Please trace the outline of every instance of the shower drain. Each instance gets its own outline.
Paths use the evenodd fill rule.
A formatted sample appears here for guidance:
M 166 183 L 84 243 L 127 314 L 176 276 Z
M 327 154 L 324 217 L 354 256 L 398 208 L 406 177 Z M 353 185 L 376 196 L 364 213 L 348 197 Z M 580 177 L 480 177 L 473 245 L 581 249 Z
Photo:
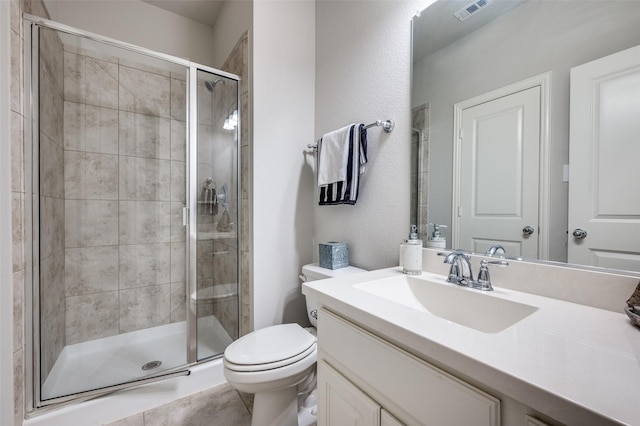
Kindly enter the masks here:
M 163 362 L 155 360 L 157 361 L 151 361 L 146 363 L 142 366 L 142 370 L 150 370 L 159 367 L 162 363 Z

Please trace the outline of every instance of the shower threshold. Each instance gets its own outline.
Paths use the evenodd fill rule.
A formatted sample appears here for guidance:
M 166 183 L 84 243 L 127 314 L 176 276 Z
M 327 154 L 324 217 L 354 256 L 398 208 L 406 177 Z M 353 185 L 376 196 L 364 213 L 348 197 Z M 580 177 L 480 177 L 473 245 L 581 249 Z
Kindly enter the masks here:
M 65 346 L 42 387 L 41 398 L 45 400 L 129 382 L 158 374 L 165 370 L 175 368 L 186 364 L 187 327 L 184 321 Z M 198 358 L 203 359 L 223 353 L 225 348 L 233 341 L 214 315 L 198 318 Z M 143 366 L 149 366 L 149 363 L 160 363 L 154 368 L 143 370 Z

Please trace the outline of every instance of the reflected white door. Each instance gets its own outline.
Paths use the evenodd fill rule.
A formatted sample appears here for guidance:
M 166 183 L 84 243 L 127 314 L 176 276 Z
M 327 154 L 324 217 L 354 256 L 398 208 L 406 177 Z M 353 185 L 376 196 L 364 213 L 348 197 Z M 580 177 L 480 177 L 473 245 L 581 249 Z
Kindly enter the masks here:
M 571 71 L 570 158 L 568 262 L 611 268 L 640 271 L 640 201 L 636 188 L 640 179 L 640 45 L 574 68 Z M 586 237 L 580 238 L 580 229 L 586 231 Z
M 459 192 L 454 209 L 454 247 L 482 253 L 495 244 L 501 244 L 510 256 L 538 257 L 538 203 L 541 107 L 541 88 L 536 86 L 463 109 L 459 134 L 458 182 Z

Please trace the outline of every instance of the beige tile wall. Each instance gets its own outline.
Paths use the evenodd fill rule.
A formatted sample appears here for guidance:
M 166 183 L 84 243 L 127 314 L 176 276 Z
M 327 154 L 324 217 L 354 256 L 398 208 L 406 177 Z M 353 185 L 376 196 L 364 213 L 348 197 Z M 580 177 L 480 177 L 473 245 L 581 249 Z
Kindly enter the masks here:
M 249 54 L 248 35 L 246 31 L 239 39 L 222 69 L 240 76 L 241 80 L 240 91 L 241 137 L 241 150 L 240 179 L 241 183 L 240 198 L 241 220 L 239 232 L 240 238 L 240 335 L 244 335 L 252 331 L 252 325 L 251 308 L 252 304 L 251 279 L 251 258 L 250 211 L 251 207 L 250 198 L 250 175 L 249 170 L 251 166 L 250 152 L 249 111 L 249 75 L 248 61 Z
M 11 62 L 10 66 L 11 78 L 11 119 L 12 201 L 12 243 L 13 265 L 13 300 L 14 334 L 13 341 L 14 353 L 13 357 L 14 367 L 14 426 L 22 425 L 25 412 L 25 369 L 24 306 L 26 269 L 25 256 L 25 192 L 24 143 L 23 132 L 25 127 L 23 108 L 24 103 L 23 90 L 24 81 L 23 74 L 23 58 L 22 15 L 23 11 L 31 14 L 48 17 L 43 3 L 24 0 L 10 0 L 11 52 Z
M 422 195 L 418 195 L 418 188 L 413 188 L 411 193 L 412 201 L 418 203 L 418 214 L 417 223 L 419 227 L 420 236 L 424 239 L 429 235 L 428 221 L 428 200 L 429 170 L 429 131 L 430 105 L 423 105 L 412 110 L 412 128 L 421 131 L 421 138 L 420 142 L 422 149 L 421 167 L 417 170 L 411 172 L 416 173 Z M 419 153 L 411 153 L 417 158 Z
M 62 65 L 62 46 L 59 36 L 51 31 L 42 31 L 40 39 L 41 64 L 39 72 L 40 88 L 40 180 L 40 269 L 41 273 L 40 286 L 42 342 L 41 361 L 42 375 L 46 377 L 66 343 L 65 334 L 65 319 L 66 303 L 64 296 L 65 235 L 64 230 L 64 157 L 62 115 L 63 95 L 63 82 L 61 77 Z
M 64 58 L 64 172 L 66 272 L 66 342 L 70 344 L 185 320 L 185 305 L 178 296 L 185 296 L 185 234 L 177 213 L 185 204 L 185 108 L 183 104 L 185 85 L 168 71 L 65 45 Z M 172 127 L 184 132 L 172 131 Z

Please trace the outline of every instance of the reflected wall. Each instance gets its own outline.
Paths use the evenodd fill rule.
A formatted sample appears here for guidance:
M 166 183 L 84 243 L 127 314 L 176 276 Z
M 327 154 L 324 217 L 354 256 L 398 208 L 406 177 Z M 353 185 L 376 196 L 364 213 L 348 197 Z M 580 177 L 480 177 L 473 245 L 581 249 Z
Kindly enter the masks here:
M 430 152 L 428 200 L 429 206 L 428 221 L 451 225 L 452 216 L 453 142 L 453 105 L 457 103 L 546 72 L 551 72 L 549 144 L 549 179 L 548 186 L 550 212 L 548 260 L 567 261 L 567 226 L 568 183 L 563 178 L 563 166 L 569 162 L 569 72 L 570 68 L 627 48 L 640 44 L 640 34 L 638 30 L 638 3 L 622 1 L 593 2 L 575 1 L 527 1 L 497 19 L 423 58 L 413 57 L 412 108 L 430 104 L 429 148 Z M 443 231 L 450 245 L 451 227 Z M 425 17 L 431 12 L 428 7 L 420 16 Z

